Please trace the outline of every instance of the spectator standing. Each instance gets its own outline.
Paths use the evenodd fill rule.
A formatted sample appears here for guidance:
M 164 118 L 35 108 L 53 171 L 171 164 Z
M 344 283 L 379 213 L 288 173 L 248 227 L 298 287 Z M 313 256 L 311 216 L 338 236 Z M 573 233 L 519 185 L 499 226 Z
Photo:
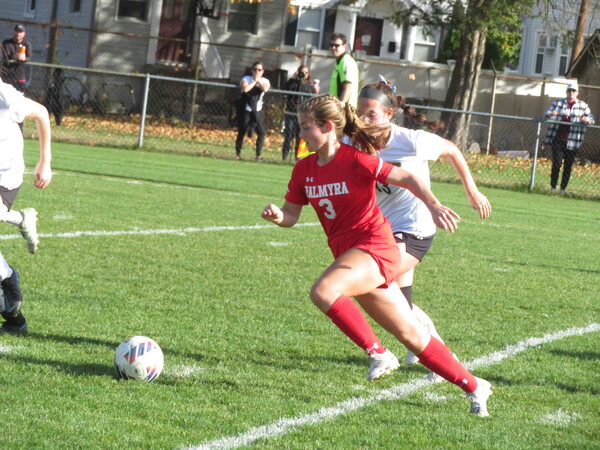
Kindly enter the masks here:
M 282 149 L 282 159 L 287 161 L 293 142 L 294 155 L 297 156 L 300 129 L 299 127 L 297 110 L 299 103 L 305 98 L 300 95 L 287 95 L 284 113 L 284 139 Z M 319 80 L 312 80 L 310 74 L 309 67 L 305 65 L 301 65 L 290 79 L 287 80 L 284 86 L 285 91 L 308 93 L 318 94 L 320 88 Z
M 330 47 L 332 55 L 336 58 L 334 69 L 331 78 L 329 94 L 337 98 L 343 102 L 348 103 L 355 108 L 357 107 L 359 76 L 358 67 L 355 60 L 347 51 L 347 39 L 345 35 L 340 33 L 334 33 L 330 39 Z
M 554 101 L 546 112 L 545 117 L 555 122 L 550 122 L 544 144 L 550 146 L 552 159 L 552 165 L 550 183 L 552 193 L 556 193 L 556 189 L 561 166 L 564 164 L 560 187 L 560 194 L 564 195 L 569 182 L 573 163 L 578 151 L 582 145 L 586 129 L 585 124 L 594 124 L 594 117 L 588 105 L 584 102 L 578 99 L 578 88 L 577 83 L 569 83 L 566 90 L 567 98 Z M 556 122 L 570 122 L 570 125 Z
M 244 136 L 247 134 L 250 138 L 255 130 L 257 135 L 256 146 L 256 160 L 261 162 L 262 158 L 261 154 L 266 132 L 264 122 L 263 102 L 265 93 L 269 91 L 271 85 L 269 80 L 263 76 L 264 72 L 264 66 L 261 61 L 257 61 L 252 64 L 251 74 L 244 76 L 240 82 L 241 96 L 236 102 L 237 112 L 236 110 L 238 132 L 236 140 L 236 159 L 240 159 Z
M 20 211 L 11 209 L 22 184 L 24 171 L 23 146 L 23 137 L 18 125 L 26 118 L 34 119 L 38 129 L 40 151 L 39 160 L 34 170 L 34 185 L 38 188 L 46 188 L 52 179 L 51 165 L 51 132 L 48 112 L 44 106 L 25 97 L 13 87 L 0 80 L 0 140 L 3 156 L 0 165 L 0 222 L 6 222 L 18 227 L 22 235 L 27 241 L 29 252 L 34 253 L 38 246 L 37 221 L 37 211 L 32 208 L 25 208 Z M 19 275 L 7 262 L 4 256 L 0 253 L 0 284 L 4 295 L 0 302 L 0 312 L 5 321 L 0 328 L 0 333 L 25 334 L 28 330 L 27 322 L 21 311 L 22 296 L 19 284 Z
M 3 76 L 3 80 L 14 87 L 21 92 L 25 92 L 26 77 L 25 66 L 25 62 L 31 58 L 31 46 L 29 42 L 25 40 L 26 31 L 24 25 L 19 24 L 14 27 L 13 38 L 5 39 L 2 44 L 3 49 L 2 56 L 5 61 L 6 72 Z

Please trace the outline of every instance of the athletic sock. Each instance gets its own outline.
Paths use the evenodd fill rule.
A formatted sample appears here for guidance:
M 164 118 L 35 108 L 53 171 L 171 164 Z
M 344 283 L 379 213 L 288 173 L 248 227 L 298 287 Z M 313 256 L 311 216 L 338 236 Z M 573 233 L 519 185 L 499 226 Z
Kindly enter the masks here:
M 23 215 L 20 211 L 16 211 L 12 210 L 0 214 L 0 221 L 10 223 L 17 226 L 20 226 L 23 221 Z
M 412 296 L 412 285 L 410 286 L 400 287 L 400 289 L 407 301 L 411 309 L 413 309 Z
M 340 296 L 333 304 L 326 314 L 339 329 L 368 354 L 377 353 L 383 353 L 386 349 L 380 342 L 367 320 L 361 309 L 348 297 Z
M 432 371 L 452 383 L 456 385 L 468 393 L 473 392 L 477 386 L 477 382 L 474 376 L 458 361 L 453 356 L 448 347 L 432 336 L 429 343 L 423 351 L 418 356 L 419 362 Z

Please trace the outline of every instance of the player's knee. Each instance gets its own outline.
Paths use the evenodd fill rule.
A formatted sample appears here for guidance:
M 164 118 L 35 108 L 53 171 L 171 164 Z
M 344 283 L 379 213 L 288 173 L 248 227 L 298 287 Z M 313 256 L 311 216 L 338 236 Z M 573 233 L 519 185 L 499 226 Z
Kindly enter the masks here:
M 310 297 L 312 302 L 316 306 L 322 311 L 327 312 L 333 304 L 337 298 L 334 293 L 332 293 L 330 289 L 327 288 L 327 283 L 324 283 L 321 279 L 312 286 L 310 293 Z

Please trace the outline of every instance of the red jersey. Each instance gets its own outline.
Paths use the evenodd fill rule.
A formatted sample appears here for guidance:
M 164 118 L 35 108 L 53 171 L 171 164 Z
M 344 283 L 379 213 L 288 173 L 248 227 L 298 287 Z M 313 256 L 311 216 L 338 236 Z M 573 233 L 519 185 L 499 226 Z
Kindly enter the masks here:
M 389 223 L 376 205 L 375 183 L 378 181 L 385 184 L 388 176 L 394 166 L 375 156 L 366 154 L 346 144 L 341 144 L 339 150 L 331 161 L 322 166 L 317 164 L 317 154 L 313 154 L 296 162 L 285 198 L 289 202 L 301 205 L 311 204 L 317 214 L 327 236 L 330 249 L 336 258 L 352 247 L 363 248 L 371 253 L 370 248 L 392 247 L 398 251 Z

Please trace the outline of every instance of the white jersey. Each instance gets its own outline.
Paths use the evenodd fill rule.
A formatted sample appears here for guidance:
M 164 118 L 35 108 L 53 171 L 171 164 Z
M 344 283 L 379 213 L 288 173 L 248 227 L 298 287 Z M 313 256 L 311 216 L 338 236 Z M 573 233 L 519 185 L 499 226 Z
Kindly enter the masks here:
M 444 139 L 430 132 L 408 129 L 391 124 L 391 134 L 389 142 L 379 155 L 383 160 L 399 166 L 403 169 L 417 176 L 430 187 L 429 161 L 437 160 L 445 147 Z M 391 224 L 394 233 L 404 232 L 427 238 L 435 234 L 436 228 L 430 212 L 422 201 L 413 195 L 409 190 L 393 185 L 383 185 L 377 182 L 377 204 Z
M 22 184 L 25 165 L 23 157 L 23 136 L 18 124 L 22 122 L 25 118 L 32 110 L 32 102 L 24 97 L 20 92 L 10 85 L 5 83 L 0 80 L 0 186 L 10 189 L 16 189 Z

